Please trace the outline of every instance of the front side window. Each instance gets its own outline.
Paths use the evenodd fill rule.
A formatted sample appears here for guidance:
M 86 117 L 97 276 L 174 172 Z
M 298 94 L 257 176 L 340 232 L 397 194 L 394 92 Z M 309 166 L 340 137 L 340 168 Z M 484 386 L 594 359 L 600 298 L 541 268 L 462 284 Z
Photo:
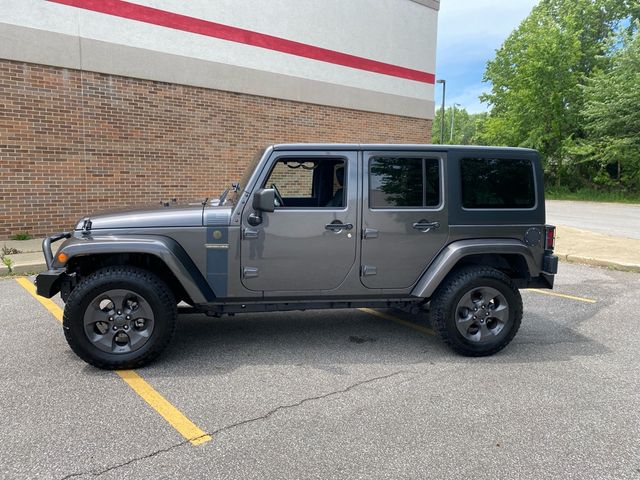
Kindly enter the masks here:
M 375 157 L 370 160 L 369 169 L 369 200 L 371 208 L 428 208 L 437 207 L 440 203 L 440 171 L 439 160 L 434 158 L 379 157 Z
M 460 161 L 462 200 L 463 208 L 474 209 L 518 209 L 533 208 L 535 204 L 535 186 L 532 161 L 523 159 L 465 158 Z
M 313 172 L 317 165 L 315 162 L 299 162 L 301 161 L 292 162 L 278 161 L 271 173 L 267 182 L 267 186 L 276 185 L 283 197 L 311 198 L 313 195 Z
M 276 206 L 280 208 L 343 208 L 346 204 L 345 188 L 346 170 L 346 163 L 344 159 L 330 158 L 300 158 L 286 157 L 277 160 L 265 182 L 262 188 L 274 188 L 277 194 Z

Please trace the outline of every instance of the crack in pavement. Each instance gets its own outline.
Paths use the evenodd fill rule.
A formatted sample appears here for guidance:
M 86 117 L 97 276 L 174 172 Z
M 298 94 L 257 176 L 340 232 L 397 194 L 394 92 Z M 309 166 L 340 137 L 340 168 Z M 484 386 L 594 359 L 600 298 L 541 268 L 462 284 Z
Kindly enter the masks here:
M 405 370 L 401 370 L 389 374 L 375 377 L 356 382 L 344 388 L 316 396 L 304 398 L 296 403 L 284 405 L 280 405 L 273 409 L 262 415 L 221 427 L 210 433 L 206 433 L 197 437 L 188 439 L 165 448 L 154 451 L 148 454 L 133 458 L 122 463 L 111 466 L 99 471 L 89 471 L 73 473 L 64 476 L 59 480 L 68 480 L 75 477 L 79 477 L 89 475 L 93 477 L 97 477 L 116 469 L 127 466 L 138 461 L 148 459 L 184 446 L 192 441 L 207 435 L 213 436 L 219 433 L 258 421 L 265 420 L 280 411 L 296 408 L 306 403 L 327 398 L 346 393 L 353 389 L 363 385 L 390 378 L 405 373 L 409 372 Z
M 125 462 L 109 467 L 100 471 L 88 471 L 69 474 L 61 478 L 61 480 L 67 480 L 75 477 L 79 477 L 89 475 L 96 477 L 138 461 L 150 458 L 160 454 L 165 453 L 185 445 L 193 440 L 200 438 L 204 435 L 192 439 L 188 439 L 177 444 L 161 449 L 157 450 L 145 455 L 131 459 Z
M 211 436 L 224 431 L 228 430 L 257 421 L 265 420 L 279 411 L 297 407 L 311 401 L 319 400 L 345 393 L 362 385 L 389 378 L 404 373 L 408 373 L 404 369 L 387 375 L 375 377 L 357 382 L 339 390 L 334 391 L 321 395 L 305 398 L 293 404 L 283 405 L 279 406 L 260 416 L 245 420 L 222 427 L 210 433 Z

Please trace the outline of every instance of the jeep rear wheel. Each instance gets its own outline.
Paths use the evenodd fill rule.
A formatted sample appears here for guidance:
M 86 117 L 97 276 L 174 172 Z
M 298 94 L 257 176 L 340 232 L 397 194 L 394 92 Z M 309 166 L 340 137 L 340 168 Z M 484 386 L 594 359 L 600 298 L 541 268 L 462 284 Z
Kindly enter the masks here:
M 65 336 L 72 350 L 82 359 L 98 368 L 119 369 L 139 367 L 155 359 L 167 346 L 174 334 L 177 314 L 174 296 L 165 283 L 152 273 L 133 267 L 109 267 L 97 271 L 81 281 L 71 292 L 65 306 L 63 323 Z
M 487 267 L 465 267 L 451 273 L 436 292 L 431 302 L 430 313 L 432 326 L 439 334 L 443 341 L 455 351 L 466 356 L 484 356 L 491 355 L 501 350 L 513 339 L 519 328 L 521 322 L 523 309 L 520 293 L 509 277 L 497 270 Z

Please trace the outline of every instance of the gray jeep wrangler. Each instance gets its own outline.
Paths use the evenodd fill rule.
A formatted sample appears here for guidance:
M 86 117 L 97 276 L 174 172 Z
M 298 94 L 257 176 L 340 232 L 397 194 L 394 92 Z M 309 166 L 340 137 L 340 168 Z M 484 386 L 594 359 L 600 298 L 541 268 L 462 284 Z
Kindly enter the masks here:
M 453 350 L 467 356 L 484 356 L 498 352 L 511 341 L 520 326 L 523 310 L 519 288 L 552 288 L 558 260 L 553 254 L 555 227 L 545 224 L 543 176 L 537 151 L 525 149 L 420 145 L 295 144 L 270 146 L 258 154 L 241 180 L 218 198 L 184 206 L 170 201 L 149 209 L 94 215 L 81 220 L 73 231 L 46 238 L 43 244 L 48 270 L 36 276 L 37 293 L 48 298 L 60 292 L 64 303 L 64 333 L 71 348 L 82 360 L 101 368 L 134 368 L 155 359 L 169 343 L 175 331 L 177 313 L 196 312 L 212 316 L 248 312 L 369 307 L 402 309 L 416 315 L 426 312 L 434 329 Z M 50 244 L 65 239 L 54 256 Z

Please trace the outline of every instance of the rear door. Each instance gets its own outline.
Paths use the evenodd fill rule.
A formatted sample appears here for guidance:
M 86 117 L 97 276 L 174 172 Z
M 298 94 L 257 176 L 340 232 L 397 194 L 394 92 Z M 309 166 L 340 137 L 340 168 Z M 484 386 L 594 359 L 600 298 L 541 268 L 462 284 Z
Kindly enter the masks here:
M 449 231 L 443 179 L 446 166 L 446 154 L 430 152 L 401 152 L 364 152 L 363 215 L 361 262 L 361 281 L 367 288 L 407 288 L 413 285 L 447 241 Z

